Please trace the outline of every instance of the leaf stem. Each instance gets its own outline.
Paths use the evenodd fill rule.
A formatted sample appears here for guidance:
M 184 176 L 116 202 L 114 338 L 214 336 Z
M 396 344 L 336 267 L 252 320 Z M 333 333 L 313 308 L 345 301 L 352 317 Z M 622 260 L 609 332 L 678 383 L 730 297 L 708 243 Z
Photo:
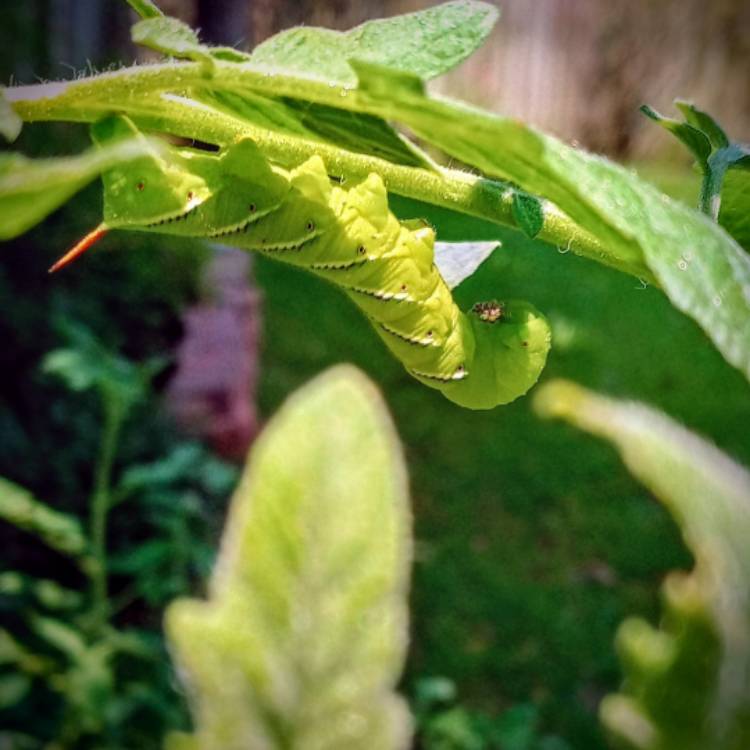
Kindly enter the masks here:
M 352 107 L 354 96 L 344 87 L 333 88 L 321 82 L 262 72 L 248 66 L 217 61 L 214 73 L 208 78 L 200 65 L 193 63 L 169 63 L 132 67 L 75 81 L 7 89 L 6 95 L 16 111 L 26 121 L 63 120 L 89 123 L 115 112 L 128 114 L 139 127 L 223 146 L 245 137 L 251 137 L 270 159 L 284 168 L 293 168 L 317 153 L 322 157 L 331 175 L 356 181 L 375 171 L 382 177 L 389 191 L 518 230 L 512 211 L 513 188 L 505 183 L 454 170 L 402 166 L 370 155 L 352 152 L 324 142 L 261 128 L 234 114 L 186 97 L 199 95 L 201 90 L 214 86 L 236 91 L 252 88 L 266 95 L 295 95 L 332 106 Z M 542 201 L 544 222 L 538 236 L 543 241 L 625 272 L 654 279 L 641 268 L 635 269 L 605 249 L 597 239 L 548 201 Z M 170 92 L 188 92 L 185 96 Z

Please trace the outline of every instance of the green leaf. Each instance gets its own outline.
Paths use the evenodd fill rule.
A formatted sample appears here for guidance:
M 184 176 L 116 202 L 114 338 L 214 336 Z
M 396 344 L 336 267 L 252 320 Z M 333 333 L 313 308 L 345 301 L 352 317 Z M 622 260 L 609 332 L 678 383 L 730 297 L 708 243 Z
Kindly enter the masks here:
M 230 749 L 287 747 L 366 749 L 407 747 L 409 730 L 406 709 L 392 691 L 402 668 L 406 643 L 406 591 L 409 563 L 409 508 L 403 459 L 393 427 L 378 393 L 357 370 L 338 366 L 293 395 L 253 447 L 247 470 L 233 499 L 219 560 L 211 581 L 209 602 L 179 601 L 167 610 L 166 629 L 191 695 L 198 746 Z
M 435 253 L 434 262 L 447 285 L 452 289 L 471 276 L 484 261 L 501 245 L 501 241 L 480 241 L 478 242 L 436 242 L 435 247 Z
M 542 205 L 539 199 L 534 196 L 518 191 L 513 191 L 512 208 L 514 218 L 518 226 L 529 238 L 533 239 L 538 235 L 542 228 L 544 220 Z
M 708 167 L 707 162 L 712 150 L 711 142 L 706 134 L 701 130 L 686 122 L 682 122 L 662 115 L 647 105 L 642 105 L 640 109 L 642 113 L 676 136 L 692 152 L 701 168 L 705 171 Z
M 675 134 L 695 154 L 704 175 L 699 204 L 699 209 L 721 224 L 747 250 L 747 230 L 743 227 L 747 221 L 745 207 L 736 203 L 745 203 L 750 198 L 739 198 L 736 194 L 729 197 L 732 204 L 728 216 L 721 217 L 721 205 L 726 197 L 725 187 L 729 170 L 750 169 L 750 147 L 739 143 L 732 143 L 718 123 L 709 115 L 689 103 L 677 100 L 676 105 L 686 117 L 685 123 L 663 117 L 646 106 L 641 108 L 643 112 Z M 737 182 L 733 182 L 732 192 L 737 189 Z M 740 192 L 744 192 L 747 188 L 743 185 Z
M 23 122 L 7 100 L 4 93 L 4 88 L 0 86 L 0 133 L 7 141 L 11 142 L 15 140 L 22 130 Z
M 152 0 L 126 0 L 133 10 L 142 18 L 155 18 L 164 16 L 162 12 Z
M 154 145 L 145 139 L 139 142 L 124 142 L 101 149 L 92 149 L 80 155 L 72 157 L 41 159 L 28 159 L 19 154 L 0 153 L 0 240 L 10 239 L 23 233 L 42 220 L 103 171 L 115 165 L 137 158 L 150 148 L 153 152 Z
M 421 150 L 405 139 L 381 118 L 364 114 L 289 98 L 279 99 L 264 96 L 248 91 L 241 94 L 223 91 L 198 93 L 197 100 L 219 111 L 269 130 L 328 144 L 332 142 L 347 150 L 376 156 L 401 165 L 434 168 L 434 164 Z
M 629 469 L 664 503 L 681 527 L 684 537 L 696 560 L 691 574 L 673 574 L 664 585 L 665 614 L 659 630 L 640 620 L 625 621 L 618 634 L 618 648 L 625 666 L 625 694 L 608 697 L 601 706 L 602 720 L 626 747 L 644 750 L 742 750 L 750 746 L 750 525 L 750 473 L 712 445 L 661 414 L 643 405 L 605 398 L 570 383 L 557 381 L 538 389 L 534 404 L 542 415 L 565 418 L 577 426 L 613 442 Z
M 157 8 L 155 14 L 146 8 L 144 13 L 140 13 L 143 19 L 131 27 L 131 37 L 133 42 L 178 59 L 186 59 L 204 63 L 208 71 L 212 71 L 214 59 L 235 63 L 245 63 L 251 60 L 250 55 L 230 47 L 216 47 L 202 44 L 196 32 L 189 26 L 179 19 L 164 15 Z
M 713 148 L 718 149 L 724 148 L 730 145 L 729 138 L 715 119 L 707 113 L 699 109 L 690 102 L 680 100 L 676 100 L 675 104 L 682 113 L 688 123 L 705 134 L 708 138 Z
M 750 258 L 715 222 L 662 194 L 629 171 L 601 157 L 577 150 L 516 120 L 496 116 L 447 101 L 427 98 L 418 79 L 395 71 L 357 63 L 361 88 L 356 97 L 356 107 L 388 119 L 401 121 L 427 141 L 490 175 L 513 181 L 528 192 L 548 199 L 602 243 L 602 262 L 641 277 L 656 279 L 673 304 L 698 322 L 727 360 L 750 376 Z
M 28 693 L 31 688 L 31 679 L 26 675 L 15 673 L 0 675 L 0 710 L 5 710 L 10 708 L 21 702 Z
M 77 518 L 57 511 L 39 501 L 23 488 L 0 477 L 0 518 L 23 530 L 36 535 L 50 547 L 64 554 L 79 557 L 86 553 L 87 545 L 84 533 Z
M 62 332 L 70 342 L 72 347 L 53 350 L 46 355 L 42 362 L 42 372 L 60 377 L 71 391 L 81 391 L 96 388 L 111 405 L 124 415 L 131 407 L 146 395 L 151 378 L 165 365 L 162 359 L 152 359 L 143 364 L 136 364 L 104 347 L 84 326 L 68 324 Z
M 720 211 L 718 221 L 724 228 L 746 251 L 750 253 L 750 170 L 734 168 L 727 171 L 722 188 Z
M 207 47 L 201 44 L 195 31 L 179 19 L 163 16 L 145 18 L 131 27 L 131 36 L 134 43 L 144 46 L 172 57 L 212 63 L 212 59 Z
M 44 607 L 51 609 L 73 609 L 79 607 L 82 603 L 83 598 L 80 592 L 63 587 L 53 580 L 32 578 L 16 571 L 2 571 L 0 575 L 0 595 L 11 596 L 27 596 L 31 597 Z
M 319 141 L 338 144 L 341 148 L 374 156 L 407 166 L 434 168 L 434 163 L 416 146 L 404 138 L 382 119 L 374 116 L 298 100 L 286 99 L 286 104 L 297 113 L 302 123 Z
M 714 152 L 709 159 L 701 191 L 701 209 L 716 221 L 720 215 L 720 208 L 724 195 L 724 183 L 729 170 L 739 169 L 744 170 L 750 168 L 750 147 L 742 144 L 733 144 Z
M 354 58 L 384 65 L 413 73 L 421 78 L 430 79 L 452 69 L 475 51 L 487 37 L 499 15 L 497 9 L 488 3 L 471 0 L 457 0 L 415 13 L 365 23 L 346 32 L 338 32 L 327 29 L 300 27 L 281 32 L 254 49 L 251 59 L 256 64 L 316 77 L 333 84 L 356 84 L 356 78 L 348 62 Z

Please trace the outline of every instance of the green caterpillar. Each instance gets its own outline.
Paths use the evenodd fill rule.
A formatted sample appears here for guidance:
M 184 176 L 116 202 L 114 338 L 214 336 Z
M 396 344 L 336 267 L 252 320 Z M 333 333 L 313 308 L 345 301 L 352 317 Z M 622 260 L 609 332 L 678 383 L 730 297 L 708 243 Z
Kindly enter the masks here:
M 232 246 L 258 252 L 305 269 L 339 286 L 369 318 L 379 336 L 412 376 L 464 407 L 484 409 L 510 402 L 527 391 L 536 381 L 545 363 L 551 337 L 545 319 L 527 302 L 507 302 L 489 316 L 481 303 L 469 314 L 460 311 L 434 263 L 434 230 L 421 221 L 401 222 L 388 210 L 387 190 L 376 173 L 347 189 L 332 182 L 320 157 L 314 157 L 289 172 L 271 165 L 250 139 L 241 141 L 219 153 L 174 148 L 142 158 L 104 174 L 104 223 L 56 266 L 66 263 L 110 228 L 133 229 L 213 239 Z M 123 137 L 140 137 L 130 121 L 118 117 L 105 120 L 92 127 L 94 140 L 100 143 Z

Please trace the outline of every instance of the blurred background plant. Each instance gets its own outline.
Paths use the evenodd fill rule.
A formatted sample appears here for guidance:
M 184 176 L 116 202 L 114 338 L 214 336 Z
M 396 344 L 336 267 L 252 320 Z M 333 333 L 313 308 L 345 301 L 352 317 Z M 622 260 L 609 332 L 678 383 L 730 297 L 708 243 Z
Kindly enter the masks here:
M 314 279 L 259 259 L 255 276 L 264 293 L 259 413 L 269 416 L 289 393 L 330 363 L 352 360 L 382 386 L 407 449 L 417 521 L 412 643 L 404 684 L 418 719 L 418 741 L 427 748 L 604 748 L 596 714 L 600 699 L 621 680 L 612 640 L 625 614 L 656 617 L 659 583 L 667 570 L 690 567 L 691 557 L 666 513 L 627 475 L 612 451 L 564 426 L 536 421 L 525 400 L 488 415 L 460 410 L 408 379 L 341 295 Z M 101 747 L 158 747 L 165 732 L 188 724 L 160 634 L 161 608 L 172 597 L 201 591 L 237 470 L 177 430 L 161 405 L 173 368 L 166 367 L 132 400 L 112 457 L 108 546 L 108 625 L 100 636 L 92 632 L 91 570 L 4 522 L 0 531 L 5 570 L 0 576 L 3 675 L 0 725 L 19 749 L 47 742 L 85 748 L 98 733 Z M 0 403 L 0 474 L 56 509 L 49 522 L 85 536 L 96 456 L 105 449 L 100 388 L 73 393 L 39 367 L 48 352 L 71 346 L 62 331 L 89 329 L 90 342 L 114 362 L 124 362 L 122 385 L 129 393 L 142 378 L 135 363 L 172 355 L 184 331 L 184 311 L 204 297 L 203 273 L 211 257 L 201 245 L 135 234 L 112 237 L 69 273 L 49 279 L 44 270 L 71 242 L 99 221 L 99 187 L 94 184 L 36 230 L 4 246 L 0 270 L 2 399 Z M 699 186 L 684 154 L 635 111 L 643 100 L 666 112 L 674 94 L 694 95 L 736 135 L 747 139 L 748 87 L 736 86 L 731 97 L 715 82 L 742 79 L 749 57 L 747 3 L 640 8 L 621 2 L 615 12 L 596 4 L 547 1 L 527 13 L 509 2 L 497 31 L 508 43 L 489 42 L 481 57 L 451 75 L 443 90 L 494 106 L 626 160 L 659 155 L 671 161 L 643 169 L 671 195 L 695 205 Z M 726 364 L 697 329 L 655 291 L 625 277 L 507 231 L 503 247 L 457 292 L 461 305 L 483 298 L 528 296 L 550 315 L 555 342 L 545 377 L 564 376 L 599 390 L 649 401 L 706 435 L 746 465 L 750 462 L 750 401 L 743 378 Z M 37 1 L 3 7 L 0 79 L 70 76 L 60 60 L 77 69 L 131 59 L 125 4 Z M 176 2 L 163 8 L 203 27 L 204 39 L 232 43 L 243 37 L 256 41 L 294 20 L 338 26 L 418 7 L 381 3 Z M 86 141 L 84 129 L 56 125 L 27 126 L 17 147 L 36 155 L 78 151 Z M 423 704 L 425 675 L 445 675 L 456 694 Z M 682 40 L 673 60 L 663 61 L 664 37 Z M 571 48 L 588 50 L 586 75 L 579 75 Z M 626 98 L 611 82 L 627 74 Z M 445 240 L 468 238 L 459 224 Z M 634 56 L 649 74 L 634 74 Z M 571 12 L 587 24 L 563 22 Z M 396 210 L 414 215 L 404 200 Z M 4 486 L 4 498 L 20 490 Z
M 0 713 L 4 715 L 2 738 L 11 747 L 97 747 L 121 748 L 153 745 L 166 731 L 184 724 L 184 711 L 174 691 L 159 627 L 159 610 L 174 597 L 188 593 L 205 578 L 213 562 L 216 531 L 208 502 L 222 503 L 236 481 L 236 471 L 194 443 L 177 442 L 159 460 L 122 467 L 116 482 L 112 475 L 123 432 L 139 427 L 129 421 L 136 409 L 153 398 L 150 381 L 164 366 L 164 360 L 155 357 L 139 365 L 104 348 L 86 328 L 66 321 L 63 332 L 70 346 L 49 352 L 43 359 L 41 371 L 61 380 L 73 394 L 96 393 L 100 413 L 99 454 L 92 458 L 93 486 L 88 497 L 88 520 L 50 507 L 14 483 L 0 479 L 0 517 L 22 531 L 22 537 L 31 533 L 58 556 L 47 561 L 66 583 L 11 569 L 0 575 Z M 108 532 L 111 513 L 130 517 L 126 526 L 120 522 L 117 535 Z M 79 399 L 70 394 L 71 407 Z M 41 713 L 45 720 L 32 719 Z

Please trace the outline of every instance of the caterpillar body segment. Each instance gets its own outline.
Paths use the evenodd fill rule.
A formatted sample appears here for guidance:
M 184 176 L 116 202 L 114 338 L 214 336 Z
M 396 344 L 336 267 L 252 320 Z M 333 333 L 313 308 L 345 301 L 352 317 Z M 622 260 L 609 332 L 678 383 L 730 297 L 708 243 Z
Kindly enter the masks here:
M 369 319 L 380 339 L 414 377 L 462 406 L 484 410 L 516 399 L 534 384 L 544 366 L 551 339 L 547 322 L 528 302 L 507 302 L 500 317 L 461 312 L 434 262 L 434 230 L 422 221 L 400 221 L 389 211 L 387 191 L 381 177 L 372 173 L 359 183 L 346 187 L 332 183 L 322 160 L 316 155 L 290 172 L 271 165 L 251 140 L 242 140 L 218 154 L 178 148 L 162 149 L 103 175 L 105 203 L 103 229 L 124 228 L 215 239 L 229 245 L 258 252 L 305 269 L 340 287 Z M 126 118 L 110 118 L 94 126 L 94 138 L 98 143 L 139 133 Z

